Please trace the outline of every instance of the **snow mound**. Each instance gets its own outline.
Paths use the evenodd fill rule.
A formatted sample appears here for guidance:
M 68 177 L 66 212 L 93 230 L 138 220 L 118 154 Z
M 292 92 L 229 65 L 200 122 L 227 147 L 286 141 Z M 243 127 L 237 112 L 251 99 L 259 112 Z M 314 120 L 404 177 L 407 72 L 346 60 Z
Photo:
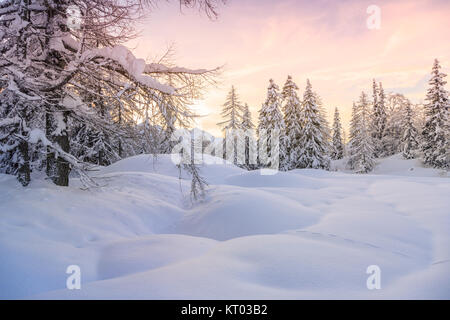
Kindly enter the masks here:
M 170 155 L 140 155 L 122 160 L 106 168 L 101 168 L 100 175 L 104 175 L 110 173 L 115 173 L 138 172 L 150 173 L 187 180 L 189 178 L 184 170 L 181 170 L 175 165 L 177 157 Z M 218 158 L 206 155 L 200 159 L 203 163 L 199 165 L 201 175 L 207 177 L 208 183 L 215 184 L 220 184 L 224 182 L 227 176 L 238 174 L 244 172 L 244 170 L 237 167 L 230 163 Z
M 70 188 L 58 188 L 47 181 L 35 179 L 26 190 L 12 176 L 0 175 L 0 299 L 28 298 L 89 299 L 239 299 L 386 298 L 390 299 L 417 298 L 450 299 L 449 285 L 450 211 L 450 182 L 437 170 L 422 168 L 415 160 L 407 161 L 396 156 L 381 160 L 374 174 L 361 175 L 313 170 L 301 170 L 264 177 L 259 171 L 249 172 L 207 157 L 211 164 L 201 165 L 202 174 L 210 184 L 207 197 L 203 202 L 188 206 L 190 179 L 184 172 L 181 177 L 170 156 L 138 156 L 121 161 L 107 168 L 101 168 L 95 177 L 103 187 L 85 191 L 77 188 L 76 180 Z M 66 268 L 71 265 L 79 265 L 82 271 L 82 290 L 66 290 Z M 368 291 L 366 268 L 376 264 L 382 269 L 382 290 Z
M 101 252 L 98 264 L 98 269 L 99 279 L 109 279 L 160 268 L 185 260 L 193 258 L 202 255 L 215 245 L 216 241 L 203 238 L 188 237 L 180 235 L 159 235 L 157 236 L 144 236 L 134 240 L 122 241 L 108 245 Z
M 258 169 L 257 171 L 247 172 L 237 175 L 230 176 L 225 179 L 225 183 L 228 185 L 238 186 L 250 188 L 278 188 L 282 187 L 287 188 L 304 188 L 319 189 L 325 187 L 326 183 L 313 177 L 307 177 L 305 173 L 309 170 L 304 170 L 301 180 L 294 172 L 300 172 L 300 170 L 293 172 L 285 173 L 287 172 L 279 172 L 274 175 L 262 175 Z
M 406 160 L 399 154 L 387 158 L 380 162 L 376 167 L 374 171 L 375 174 L 380 174 L 400 176 L 421 177 L 448 177 L 448 173 L 443 170 L 425 168 L 419 159 Z
M 244 236 L 262 234 L 273 234 L 293 229 L 302 228 L 314 224 L 319 220 L 321 215 L 319 211 L 306 207 L 300 203 L 282 196 L 269 193 L 264 191 L 245 188 L 227 187 L 216 187 L 211 193 L 211 199 L 206 203 L 197 207 L 188 214 L 184 216 L 176 230 L 177 233 L 199 236 L 219 240 L 226 240 Z

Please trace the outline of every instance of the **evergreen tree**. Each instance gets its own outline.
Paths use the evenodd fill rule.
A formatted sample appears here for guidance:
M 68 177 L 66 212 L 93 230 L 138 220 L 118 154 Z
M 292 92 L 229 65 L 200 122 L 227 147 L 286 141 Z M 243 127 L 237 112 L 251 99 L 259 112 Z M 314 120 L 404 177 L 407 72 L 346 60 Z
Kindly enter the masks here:
M 385 104 L 385 100 L 386 100 L 383 87 L 381 81 L 378 87 L 377 84 L 373 79 L 373 98 L 372 121 L 372 127 L 371 127 L 374 146 L 374 154 L 376 158 L 380 157 L 385 155 L 384 144 L 384 138 L 386 134 L 385 130 L 386 130 L 387 117 Z
M 350 124 L 350 130 L 348 154 L 349 157 L 347 165 L 348 165 L 349 169 L 354 170 L 356 167 L 356 158 L 357 160 L 356 154 L 360 127 L 359 128 L 360 116 L 359 109 L 356 103 L 354 101 L 353 103 L 352 110 L 352 114 Z
M 293 82 L 292 77 L 289 75 L 282 91 L 282 98 L 284 102 L 283 106 L 286 137 L 285 143 L 286 143 L 287 170 L 301 168 L 300 159 L 302 149 L 300 144 L 301 128 L 301 122 L 300 118 L 301 114 L 301 103 L 297 94 L 298 89 L 297 85 Z
M 332 152 L 331 158 L 334 160 L 339 160 L 343 158 L 344 156 L 344 145 L 342 128 L 340 116 L 338 108 L 336 108 L 335 111 L 333 127 Z
M 285 170 L 286 166 L 286 159 L 284 143 L 285 125 L 281 109 L 279 88 L 271 78 L 267 93 L 267 97 L 259 113 L 259 121 L 257 130 L 258 138 L 258 145 L 259 165 L 263 167 L 266 166 L 276 169 Z
M 347 157 L 348 156 L 347 147 L 347 134 L 345 129 L 342 130 L 343 146 L 344 148 L 343 153 L 344 157 Z
M 426 103 L 426 122 L 422 132 L 423 140 L 421 148 L 424 155 L 424 162 L 428 165 L 437 168 L 449 168 L 450 164 L 450 144 L 449 119 L 448 119 L 450 104 L 448 93 L 444 86 L 447 82 L 443 79 L 447 76 L 440 71 L 441 66 L 436 58 L 432 71 L 432 76 L 429 82 L 430 87 L 427 93 Z
M 31 104 L 27 104 L 21 99 L 15 96 L 12 91 L 4 90 L 1 92 L 0 107 L 0 172 L 17 176 L 18 180 L 23 186 L 27 186 L 30 182 L 31 177 L 32 165 L 30 161 L 31 147 L 27 141 L 30 137 L 30 133 L 29 127 L 33 121 L 36 121 L 35 114 Z
M 326 150 L 327 155 L 330 156 L 332 152 L 332 128 L 331 130 L 330 124 L 327 119 L 327 113 L 325 107 L 319 94 L 315 92 L 314 93 L 314 94 L 319 111 L 320 126 L 324 139 Z
M 351 126 L 350 157 L 348 164 L 351 169 L 359 173 L 367 173 L 372 171 L 375 165 L 373 154 L 373 144 L 370 132 L 370 122 L 369 105 L 366 94 L 362 92 L 358 105 L 354 105 L 353 110 Z
M 419 144 L 417 138 L 418 132 L 414 125 L 413 120 L 413 112 L 410 104 L 406 105 L 406 110 L 404 122 L 404 132 L 402 141 L 403 149 L 402 155 L 406 159 L 414 159 L 416 155 L 415 154 L 418 149 Z
M 225 104 L 223 106 L 223 110 L 221 114 L 225 121 L 218 123 L 224 132 L 225 138 L 224 155 L 226 159 L 232 159 L 234 165 L 243 164 L 243 162 L 238 163 L 238 156 L 244 156 L 239 154 L 240 150 L 238 150 L 239 146 L 243 144 L 242 138 L 244 108 L 233 85 L 227 96 Z
M 325 169 L 329 169 L 330 161 L 327 152 L 328 143 L 325 136 L 322 128 L 323 124 L 320 114 L 320 111 L 316 101 L 316 96 L 312 90 L 312 87 L 308 79 L 303 101 L 303 105 L 300 117 L 302 124 L 300 143 L 302 148 L 302 152 L 300 158 L 301 167 L 304 168 Z
M 256 143 L 253 132 L 254 134 L 255 125 L 253 124 L 250 110 L 248 104 L 245 104 L 244 109 L 243 115 L 242 126 L 245 135 L 245 156 L 244 167 L 248 170 L 253 170 L 257 168 L 256 161 L 256 156 L 257 150 Z

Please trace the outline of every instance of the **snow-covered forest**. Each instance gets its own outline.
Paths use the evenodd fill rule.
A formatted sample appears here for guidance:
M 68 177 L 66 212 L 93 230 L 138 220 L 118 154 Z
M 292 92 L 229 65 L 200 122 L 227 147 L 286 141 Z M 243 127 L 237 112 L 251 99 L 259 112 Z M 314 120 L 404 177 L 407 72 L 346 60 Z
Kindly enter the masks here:
M 271 148 L 270 139 L 277 140 L 275 144 L 275 152 L 268 151 L 268 158 L 276 157 L 281 171 L 309 168 L 330 170 L 330 161 L 346 159 L 347 168 L 357 173 L 369 173 L 373 170 L 378 159 L 401 153 L 404 159 L 421 159 L 425 166 L 448 170 L 450 165 L 449 95 L 445 85 L 447 75 L 441 72 L 439 61 L 435 60 L 431 72 L 428 91 L 424 97 L 425 104 L 413 104 L 405 95 L 393 92 L 386 94 L 382 84 L 373 80 L 372 99 L 363 91 L 357 102 L 353 102 L 352 116 L 348 142 L 344 138 L 344 133 L 338 108 L 336 107 L 332 127 L 327 120 L 326 111 L 318 94 L 313 91 L 311 83 L 307 81 L 303 99 L 299 99 L 298 86 L 289 75 L 282 90 L 271 79 L 268 89 L 267 98 L 259 112 L 257 132 L 253 132 L 254 124 L 248 121 L 249 115 L 248 106 L 244 109 L 234 86 L 230 91 L 222 113 L 224 121 L 218 124 L 224 128 L 226 143 L 233 144 L 223 154 L 225 159 L 250 170 L 266 167 L 267 163 L 258 162 L 252 167 L 248 166 L 250 153 L 259 153 L 262 148 Z M 236 136 L 238 131 L 246 133 L 245 137 L 251 141 L 253 146 L 245 145 L 246 158 L 239 161 L 236 156 L 242 144 Z M 277 133 L 275 138 L 271 133 L 274 129 Z M 233 135 L 228 140 L 226 135 Z M 265 132 L 264 138 L 260 133 Z
M 367 88 L 344 106 L 330 105 L 316 88 L 314 74 L 304 83 L 297 83 L 294 72 L 282 85 L 267 77 L 267 87 L 260 89 L 260 107 L 254 109 L 236 83 L 224 97 L 216 123 L 224 135 L 216 136 L 196 127 L 199 116 L 191 106 L 222 84 L 224 61 L 217 61 L 217 66 L 177 66 L 172 47 L 153 60 L 139 58 L 127 43 L 140 37 L 137 24 L 158 11 L 157 0 L 0 0 L 0 299 L 399 299 L 449 299 L 450 197 L 448 174 L 450 167 L 450 104 L 445 61 L 432 59 L 421 103 L 385 86 L 376 73 L 367 79 Z M 226 0 L 176 0 L 181 9 L 192 8 L 211 20 L 218 18 L 218 9 Z M 370 288 L 367 269 L 373 265 L 382 270 L 382 288 Z M 76 289 L 68 278 L 74 265 L 82 274 Z M 351 111 L 350 126 L 343 125 L 343 110 Z

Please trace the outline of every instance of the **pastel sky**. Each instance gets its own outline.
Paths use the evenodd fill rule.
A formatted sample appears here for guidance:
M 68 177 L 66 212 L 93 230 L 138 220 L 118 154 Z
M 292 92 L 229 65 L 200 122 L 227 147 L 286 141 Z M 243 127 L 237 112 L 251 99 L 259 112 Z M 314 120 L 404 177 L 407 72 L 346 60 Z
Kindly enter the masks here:
M 443 66 L 443 71 L 450 74 L 450 0 L 343 0 L 339 1 L 325 0 L 306 1 L 300 0 L 228 0 L 227 4 L 219 7 L 220 17 L 212 21 L 196 10 L 180 9 L 175 0 L 168 3 L 162 1 L 139 27 L 142 31 L 140 38 L 130 44 L 138 57 L 153 59 L 161 55 L 170 44 L 174 44 L 176 49 L 176 61 L 178 65 L 196 68 L 212 68 L 225 65 L 219 87 L 211 87 L 194 108 L 204 116 L 198 122 L 198 126 L 216 135 L 221 135 L 220 130 L 215 124 L 221 120 L 219 114 L 227 93 L 232 85 L 236 87 L 242 101 L 248 103 L 256 123 L 258 111 L 265 100 L 269 78 L 273 78 L 281 88 L 289 74 L 300 87 L 299 94 L 302 98 L 306 82 L 309 77 L 313 87 L 321 96 L 331 119 L 335 107 L 339 107 L 347 131 L 352 103 L 364 90 L 370 93 L 373 78 L 382 82 L 387 92 L 393 91 L 403 93 L 413 101 L 418 102 L 424 99 L 433 59 L 438 58 Z M 367 9 L 371 4 L 381 8 L 381 27 L 378 31 L 367 28 Z

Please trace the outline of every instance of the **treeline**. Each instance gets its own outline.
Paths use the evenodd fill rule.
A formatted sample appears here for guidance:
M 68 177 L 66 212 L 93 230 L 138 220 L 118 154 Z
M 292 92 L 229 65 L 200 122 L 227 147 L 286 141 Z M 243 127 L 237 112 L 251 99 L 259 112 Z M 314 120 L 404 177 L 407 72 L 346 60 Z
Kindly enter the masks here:
M 320 97 L 313 89 L 308 79 L 302 100 L 298 94 L 298 87 L 290 75 L 281 90 L 271 79 L 267 91 L 267 97 L 259 111 L 258 124 L 253 124 L 248 105 L 242 104 L 234 86 L 229 93 L 222 112 L 224 120 L 219 124 L 225 133 L 223 157 L 244 168 L 251 170 L 272 166 L 274 161 L 282 171 L 304 168 L 323 169 L 330 170 L 331 160 L 345 159 L 348 168 L 359 173 L 367 173 L 373 170 L 377 159 L 401 153 L 405 159 L 421 158 L 426 165 L 430 167 L 448 169 L 450 161 L 449 152 L 449 103 L 448 92 L 445 88 L 445 74 L 441 72 L 439 62 L 435 59 L 425 104 L 414 104 L 402 94 L 395 93 L 385 94 L 382 83 L 373 82 L 371 99 L 366 93 L 362 92 L 358 101 L 353 104 L 351 124 L 347 141 L 341 122 L 339 108 L 335 109 L 334 119 L 331 128 L 327 120 L 326 113 Z M 261 161 L 261 153 L 265 154 L 269 161 Z M 245 145 L 244 150 L 239 147 Z

